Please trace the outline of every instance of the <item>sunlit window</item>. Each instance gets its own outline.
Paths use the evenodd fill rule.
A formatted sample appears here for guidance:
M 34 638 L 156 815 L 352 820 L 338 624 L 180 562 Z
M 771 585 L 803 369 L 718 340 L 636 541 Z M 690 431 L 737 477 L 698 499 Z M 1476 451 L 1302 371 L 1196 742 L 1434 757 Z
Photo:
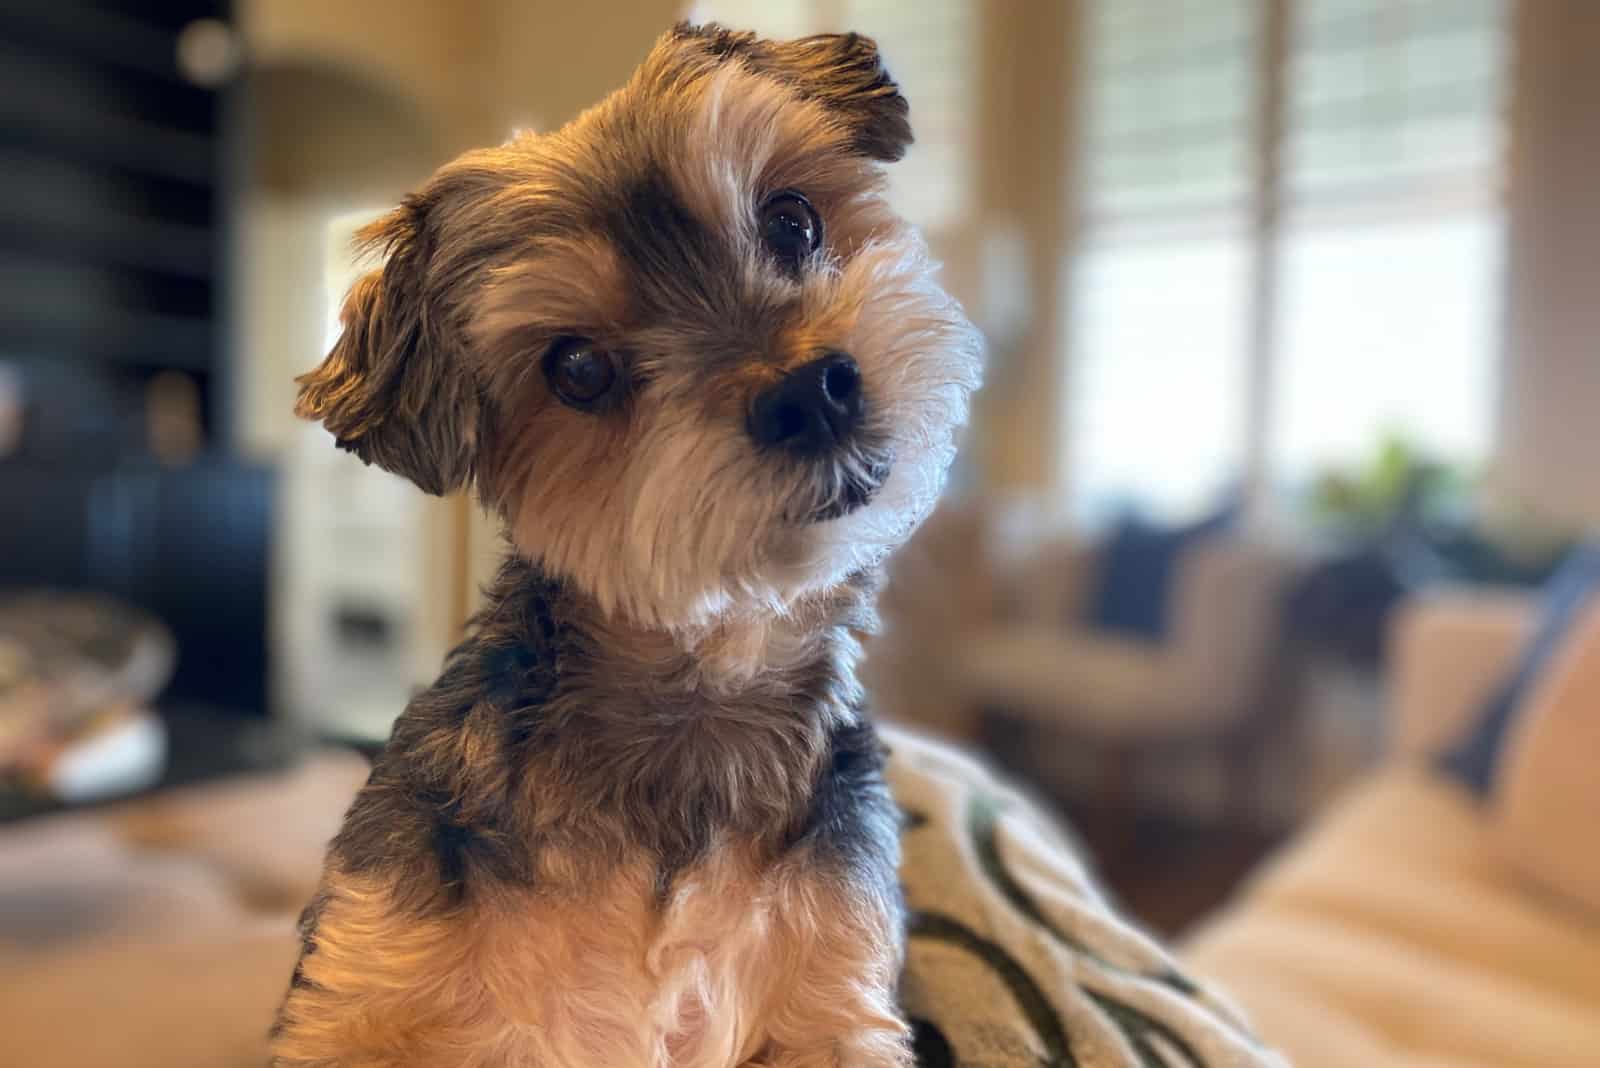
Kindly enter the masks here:
M 1108 245 L 1083 258 L 1073 279 L 1078 301 L 1070 350 L 1080 355 L 1071 378 L 1073 453 L 1080 518 L 1093 522 L 1109 519 L 1127 506 L 1182 514 L 1202 508 L 1222 492 L 1241 466 L 1244 443 L 1241 433 L 1247 396 L 1241 309 L 1248 285 L 1246 245 L 1234 236 L 1167 242 Z
M 1091 520 L 1130 503 L 1157 514 L 1190 514 L 1209 505 L 1219 488 L 1262 475 L 1265 489 L 1294 492 L 1325 469 L 1363 460 L 1385 434 L 1403 424 L 1414 444 L 1447 460 L 1477 462 L 1491 446 L 1499 355 L 1504 117 L 1508 43 L 1506 0 L 1095 0 L 1088 5 L 1084 98 L 1082 235 L 1070 276 L 1069 472 L 1078 514 Z
M 1253 187 L 1253 89 L 1260 28 L 1253 0 L 1174 3 L 1169 0 L 1118 0 L 1091 4 L 1087 46 L 1084 243 L 1069 273 L 1068 470 L 1078 516 L 1093 523 L 1132 505 L 1157 514 L 1188 513 L 1203 507 L 1237 477 L 1244 463 L 1250 278 L 1248 208 Z
M 1287 74 L 1288 127 L 1284 147 L 1280 299 L 1268 455 L 1275 485 L 1291 491 L 1326 470 L 1364 461 L 1381 437 L 1402 429 L 1412 445 L 1453 462 L 1477 463 L 1490 451 L 1498 380 L 1503 236 L 1500 191 L 1507 36 L 1504 5 L 1496 0 L 1453 0 L 1449 3 L 1395 3 L 1388 0 L 1306 0 L 1295 7 Z

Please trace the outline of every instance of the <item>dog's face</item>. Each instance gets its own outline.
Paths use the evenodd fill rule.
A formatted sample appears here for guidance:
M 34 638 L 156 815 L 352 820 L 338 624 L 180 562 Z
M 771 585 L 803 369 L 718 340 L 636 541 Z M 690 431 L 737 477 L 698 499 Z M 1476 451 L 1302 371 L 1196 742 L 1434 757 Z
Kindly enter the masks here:
M 439 494 L 475 480 L 485 501 L 504 515 L 518 550 L 595 597 L 606 610 L 652 626 L 694 625 L 734 609 L 778 607 L 871 565 L 906 538 L 934 503 L 978 377 L 980 342 L 955 302 L 937 286 L 922 239 L 885 204 L 881 169 L 910 143 L 907 108 L 869 40 L 849 34 L 776 43 L 711 27 L 679 27 L 660 40 L 629 83 L 561 130 L 462 155 L 365 234 L 389 259 L 352 289 L 343 312 L 345 332 L 324 364 L 303 378 L 299 413 L 323 421 L 344 447 Z

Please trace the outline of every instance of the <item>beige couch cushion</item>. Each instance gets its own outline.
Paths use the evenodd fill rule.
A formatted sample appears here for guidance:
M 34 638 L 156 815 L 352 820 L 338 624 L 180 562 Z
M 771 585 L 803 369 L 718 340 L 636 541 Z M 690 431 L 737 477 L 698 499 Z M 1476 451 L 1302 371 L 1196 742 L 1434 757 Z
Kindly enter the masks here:
M 1227 986 L 1247 1009 L 1262 1038 L 1284 1050 L 1298 1068 L 1593 1068 L 1600 1045 L 1600 924 L 1575 924 L 1571 912 L 1527 892 L 1526 886 L 1499 860 L 1477 806 L 1463 790 L 1420 769 L 1395 767 L 1362 785 L 1257 877 L 1238 905 L 1219 916 L 1191 941 L 1185 955 L 1196 971 Z
M 1581 620 L 1518 715 L 1502 756 L 1488 818 L 1491 840 L 1499 855 L 1538 886 L 1550 890 L 1590 912 L 1588 920 L 1600 926 L 1600 607 L 1597 603 Z M 1593 981 L 1600 988 L 1599 971 Z
M 356 755 L 328 752 L 281 774 L 240 778 L 117 806 L 37 820 L 0 831 L 0 1064 L 47 1068 L 257 1068 L 265 1062 L 267 1031 L 298 952 L 296 915 L 315 888 L 326 843 L 368 770 Z
M 0 982 L 2 1064 L 43 1068 L 260 1068 L 265 1064 L 267 1032 L 300 948 L 291 913 L 266 917 L 240 913 L 227 927 L 212 925 L 191 931 L 179 928 L 133 940 L 96 940 L 59 947 Z

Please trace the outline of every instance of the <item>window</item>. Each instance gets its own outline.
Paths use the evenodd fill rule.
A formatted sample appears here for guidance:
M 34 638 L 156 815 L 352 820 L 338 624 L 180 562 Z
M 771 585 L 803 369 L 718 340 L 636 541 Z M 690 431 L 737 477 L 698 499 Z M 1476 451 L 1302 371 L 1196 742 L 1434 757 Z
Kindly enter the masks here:
M 1275 380 L 1265 441 L 1273 485 L 1291 491 L 1324 470 L 1361 460 L 1382 435 L 1400 430 L 1418 447 L 1453 460 L 1478 463 L 1490 451 L 1497 381 L 1502 224 L 1499 202 L 1506 31 L 1504 4 L 1493 0 L 1397 3 L 1387 0 L 1307 0 L 1295 5 L 1286 81 L 1287 110 L 1283 157 Z
M 1088 4 L 1082 241 L 1068 281 L 1072 310 L 1068 464 L 1077 513 L 1091 521 L 1132 502 L 1160 515 L 1202 510 L 1223 487 L 1250 480 L 1255 490 L 1294 491 L 1327 468 L 1362 460 L 1385 432 L 1401 426 L 1416 445 L 1455 461 L 1480 461 L 1491 446 L 1500 296 L 1502 104 L 1507 78 L 1506 0 L 1093 0 Z
M 1094 523 L 1133 505 L 1158 513 L 1197 511 L 1237 476 L 1244 462 L 1248 350 L 1246 307 L 1250 290 L 1250 207 L 1253 187 L 1253 81 L 1260 29 L 1254 0 L 1117 0 L 1089 6 L 1084 171 L 1084 242 L 1068 276 L 1072 362 L 1068 377 L 1068 470 L 1079 518 Z
M 1076 355 L 1070 387 L 1069 427 L 1079 518 L 1094 524 L 1129 506 L 1167 512 L 1190 512 L 1204 507 L 1241 468 L 1243 444 L 1240 434 L 1247 392 L 1243 308 L 1247 284 L 1246 245 L 1233 234 L 1171 242 L 1108 242 L 1082 257 L 1072 281 L 1078 291 L 1071 349 Z

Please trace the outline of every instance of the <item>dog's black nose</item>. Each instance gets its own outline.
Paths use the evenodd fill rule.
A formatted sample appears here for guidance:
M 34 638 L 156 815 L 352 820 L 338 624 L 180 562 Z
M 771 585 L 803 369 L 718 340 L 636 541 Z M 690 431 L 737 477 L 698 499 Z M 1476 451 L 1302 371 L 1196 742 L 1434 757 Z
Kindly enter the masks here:
M 750 434 L 760 445 L 781 447 L 803 455 L 822 454 L 846 438 L 860 422 L 864 408 L 858 366 L 848 354 L 832 352 L 791 372 L 780 382 L 764 391 L 756 398 L 749 421 Z

